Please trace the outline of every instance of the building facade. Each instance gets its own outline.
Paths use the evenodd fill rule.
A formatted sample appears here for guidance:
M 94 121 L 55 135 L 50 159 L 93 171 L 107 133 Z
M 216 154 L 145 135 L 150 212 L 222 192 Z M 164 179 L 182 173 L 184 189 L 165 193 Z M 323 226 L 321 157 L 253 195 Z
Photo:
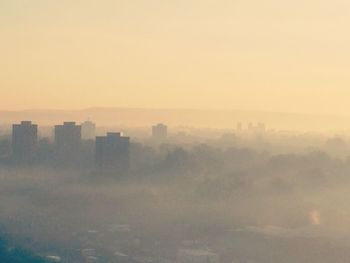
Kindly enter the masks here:
M 12 146 L 13 156 L 15 160 L 27 162 L 28 161 L 33 161 L 35 158 L 37 146 L 38 136 L 38 126 L 30 121 L 23 121 L 19 124 L 13 124 L 12 131 Z
M 75 161 L 79 156 L 80 151 L 81 147 L 81 126 L 76 124 L 75 122 L 64 122 L 63 125 L 56 125 L 54 129 L 54 133 L 56 153 L 58 158 L 63 161 Z
M 129 157 L 130 139 L 129 137 L 125 137 L 120 133 L 107 133 L 107 136 L 100 136 L 96 137 L 96 142 L 95 157 L 97 166 L 104 171 L 114 173 L 126 173 L 129 169 Z
M 90 121 L 86 121 L 81 124 L 81 129 L 82 139 L 85 140 L 94 140 L 96 135 L 96 124 Z
M 153 126 L 152 127 L 152 138 L 156 140 L 165 140 L 167 138 L 168 132 L 167 126 L 161 123 L 158 124 Z

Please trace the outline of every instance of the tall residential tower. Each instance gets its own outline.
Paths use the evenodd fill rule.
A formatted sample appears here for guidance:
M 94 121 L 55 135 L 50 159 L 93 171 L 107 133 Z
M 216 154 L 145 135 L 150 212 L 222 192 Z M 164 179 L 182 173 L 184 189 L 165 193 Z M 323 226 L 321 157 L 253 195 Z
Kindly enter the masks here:
M 14 124 L 12 131 L 12 145 L 13 155 L 15 160 L 23 162 L 28 162 L 32 161 L 35 157 L 38 138 L 38 126 L 30 121 L 23 121 L 19 124 Z

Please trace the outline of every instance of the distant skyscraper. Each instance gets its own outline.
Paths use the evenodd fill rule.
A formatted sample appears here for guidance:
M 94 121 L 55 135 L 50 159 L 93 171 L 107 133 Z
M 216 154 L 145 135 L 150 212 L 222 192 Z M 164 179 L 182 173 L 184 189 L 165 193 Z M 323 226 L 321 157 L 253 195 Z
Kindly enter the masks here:
M 262 133 L 264 133 L 266 131 L 266 127 L 264 123 L 260 122 L 259 122 L 257 126 L 257 132 Z
M 248 131 L 252 132 L 254 129 L 254 127 L 252 123 L 250 123 L 252 122 L 248 123 Z
M 240 122 L 238 123 L 237 124 L 237 131 L 240 131 L 238 132 L 242 131 L 242 123 Z
M 100 136 L 96 137 L 96 150 L 95 154 L 96 162 L 97 166 L 105 171 L 115 173 L 113 172 L 120 173 L 125 173 L 129 168 L 129 157 L 130 139 L 129 137 L 125 137 L 120 133 L 107 133 L 107 136 Z
M 38 134 L 38 126 L 31 123 L 31 121 L 23 121 L 19 124 L 14 124 L 12 131 L 12 146 L 14 158 L 19 161 L 31 161 L 34 159 L 36 151 L 38 137 L 37 132 Z
M 69 160 L 74 160 L 80 150 L 81 142 L 81 126 L 76 124 L 75 122 L 64 122 L 64 125 L 55 125 L 55 143 L 57 154 L 60 159 Z
M 95 139 L 96 133 L 96 124 L 90 121 L 86 121 L 82 123 L 81 126 L 82 139 L 86 140 L 90 140 Z
M 167 126 L 163 124 L 159 123 L 159 124 L 152 126 L 152 138 L 158 140 L 163 140 L 167 138 Z

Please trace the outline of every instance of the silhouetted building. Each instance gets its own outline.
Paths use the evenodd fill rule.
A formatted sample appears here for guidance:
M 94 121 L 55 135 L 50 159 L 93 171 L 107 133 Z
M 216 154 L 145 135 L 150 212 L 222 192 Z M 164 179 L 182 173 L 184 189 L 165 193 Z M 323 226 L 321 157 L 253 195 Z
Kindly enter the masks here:
M 252 122 L 248 123 L 248 131 L 251 132 L 254 130 L 254 127 L 252 123 L 250 123 Z
M 34 124 L 30 121 L 23 121 L 19 124 L 14 124 L 12 131 L 12 149 L 15 160 L 20 161 L 29 162 L 34 160 L 36 152 L 38 137 L 37 132 L 38 134 L 38 126 Z
M 241 132 L 243 128 L 242 123 L 240 122 L 238 123 L 237 124 L 237 131 Z
M 152 138 L 158 140 L 163 140 L 167 138 L 167 126 L 163 124 L 159 123 L 159 124 L 152 126 Z
M 257 126 L 257 132 L 262 133 L 264 133 L 266 131 L 266 127 L 264 123 L 259 122 Z
M 54 130 L 55 136 L 55 142 L 56 152 L 59 159 L 63 161 L 76 161 L 80 152 L 81 146 L 81 126 L 76 124 L 75 122 L 64 122 L 64 125 L 56 125 Z
M 86 121 L 81 124 L 81 129 L 82 139 L 87 140 L 91 140 L 95 139 L 96 133 L 96 124 L 90 121 Z
M 130 139 L 129 137 L 125 137 L 120 133 L 107 133 L 107 136 L 96 136 L 96 147 L 95 154 L 96 162 L 97 166 L 107 172 L 115 173 L 124 173 L 128 171 L 129 167 L 129 157 Z

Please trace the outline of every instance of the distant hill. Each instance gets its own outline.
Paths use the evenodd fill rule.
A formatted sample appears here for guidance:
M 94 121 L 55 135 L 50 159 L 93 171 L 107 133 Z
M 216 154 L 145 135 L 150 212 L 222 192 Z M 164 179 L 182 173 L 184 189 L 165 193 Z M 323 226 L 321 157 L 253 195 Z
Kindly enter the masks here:
M 90 108 L 81 110 L 54 110 L 50 109 L 15 111 L 0 111 L 0 124 L 8 124 L 22 120 L 32 120 L 41 125 L 53 125 L 68 120 L 73 120 L 79 122 L 89 119 L 94 121 L 101 126 L 112 126 L 116 125 L 127 126 L 149 126 L 154 123 L 163 122 L 171 126 L 186 126 L 197 127 L 220 128 L 235 128 L 238 122 L 245 124 L 249 122 L 255 123 L 260 122 L 264 122 L 269 127 L 281 130 L 323 131 L 338 130 L 350 130 L 350 116 L 292 113 L 286 113 L 255 111 L 225 110 L 200 110 L 178 109 L 153 109 L 131 108 Z

